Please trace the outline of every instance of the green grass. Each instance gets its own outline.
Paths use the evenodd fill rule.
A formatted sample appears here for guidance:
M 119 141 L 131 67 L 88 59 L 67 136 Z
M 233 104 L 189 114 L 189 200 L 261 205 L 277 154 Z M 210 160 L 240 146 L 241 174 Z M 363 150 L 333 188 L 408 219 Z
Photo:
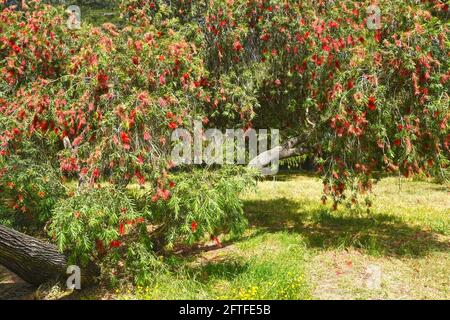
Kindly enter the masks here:
M 302 244 L 298 236 L 283 232 L 273 234 L 263 234 L 229 244 L 220 249 L 182 257 L 173 257 L 168 262 L 171 266 L 170 271 L 166 270 L 155 275 L 154 284 L 148 287 L 131 288 L 127 290 L 115 290 L 116 298 L 125 299 L 311 299 L 310 290 L 307 283 L 304 265 L 306 248 Z
M 167 258 L 168 269 L 156 274 L 152 285 L 142 288 L 119 289 L 102 293 L 106 298 L 125 299 L 450 299 L 450 200 L 448 187 L 423 181 L 401 180 L 401 187 L 397 178 L 386 178 L 374 187 L 374 205 L 369 213 L 352 211 L 343 206 L 336 211 L 330 211 L 330 205 L 321 205 L 321 184 L 319 179 L 305 174 L 281 174 L 273 180 L 259 182 L 256 190 L 242 196 L 250 225 L 244 236 L 233 239 L 223 235 L 223 247 L 219 249 L 212 246 Z M 368 265 L 375 265 L 382 269 L 381 287 L 369 290 L 367 283 Z

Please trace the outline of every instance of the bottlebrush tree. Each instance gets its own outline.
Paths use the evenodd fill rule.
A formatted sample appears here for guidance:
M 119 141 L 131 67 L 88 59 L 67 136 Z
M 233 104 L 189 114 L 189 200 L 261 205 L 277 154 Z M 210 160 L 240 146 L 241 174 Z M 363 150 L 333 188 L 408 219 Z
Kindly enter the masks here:
M 445 180 L 448 176 L 449 152 L 449 72 L 448 5 L 441 1 L 307 1 L 264 0 L 166 1 L 123 0 L 121 5 L 124 24 L 120 27 L 110 24 L 94 27 L 83 22 L 81 30 L 68 30 L 60 9 L 31 2 L 29 11 L 15 12 L 6 9 L 0 13 L 0 170 L 2 218 L 11 222 L 44 228 L 61 248 L 73 252 L 75 258 L 104 257 L 109 251 L 128 256 L 129 267 L 136 270 L 148 270 L 144 257 L 163 244 L 198 240 L 204 235 L 231 229 L 237 231 L 245 224 L 241 205 L 237 197 L 253 176 L 239 168 L 225 168 L 214 173 L 194 170 L 188 174 L 175 174 L 170 159 L 170 134 L 178 127 L 191 128 L 194 120 L 202 120 L 204 125 L 219 128 L 279 128 L 283 137 L 282 157 L 302 153 L 314 157 L 324 181 L 324 201 L 331 196 L 334 208 L 341 202 L 360 203 L 359 195 L 369 192 L 372 184 L 383 172 L 432 175 Z M 369 28 L 367 8 L 375 3 L 381 10 L 381 28 Z
M 207 105 L 210 100 L 206 69 L 195 45 L 180 31 L 168 28 L 161 30 L 153 25 L 130 25 L 120 30 L 112 24 L 95 27 L 87 25 L 73 32 L 67 28 L 60 9 L 32 2 L 30 11 L 16 12 L 5 10 L 0 13 L 0 71 L 4 76 L 0 79 L 1 167 L 2 222 L 32 228 L 38 233 L 44 228 L 61 249 L 70 252 L 72 259 L 86 261 L 91 257 L 100 258 L 111 252 L 134 255 L 159 250 L 168 243 L 201 239 L 204 234 L 214 237 L 221 230 L 237 230 L 246 223 L 237 194 L 252 181 L 240 168 L 221 170 L 216 178 L 201 173 L 188 187 L 170 175 L 171 132 L 178 127 L 190 127 L 194 119 L 207 122 Z M 196 193 L 202 185 L 209 187 L 210 192 Z
M 189 1 L 158 1 L 127 0 L 122 3 L 136 23 L 151 23 L 162 26 L 169 21 L 192 21 L 202 33 L 201 50 L 214 97 L 211 102 L 211 121 L 218 126 L 232 123 L 248 127 L 281 129 L 290 152 L 283 153 L 289 156 L 300 152 L 315 156 L 318 171 L 324 176 L 324 201 L 331 196 L 334 208 L 345 199 L 357 204 L 359 194 L 369 192 L 373 182 L 382 172 L 399 173 L 407 177 L 417 174 L 432 175 L 441 179 L 448 179 L 449 151 L 449 52 L 448 5 L 443 1 L 297 1 L 251 0 L 210 1 L 201 4 Z M 380 10 L 380 24 L 376 25 L 377 19 L 370 7 L 376 5 Z

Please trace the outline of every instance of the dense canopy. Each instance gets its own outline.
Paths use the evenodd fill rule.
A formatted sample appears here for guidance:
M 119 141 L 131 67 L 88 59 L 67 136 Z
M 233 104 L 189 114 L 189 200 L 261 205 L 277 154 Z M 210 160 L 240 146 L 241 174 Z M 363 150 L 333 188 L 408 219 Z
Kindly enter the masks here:
M 379 176 L 386 172 L 406 175 L 431 175 L 440 179 L 447 179 L 450 152 L 449 111 L 450 49 L 448 5 L 441 1 L 406 1 L 380 0 L 376 4 L 381 10 L 381 24 L 375 28 L 369 26 L 374 13 L 366 11 L 373 1 L 316 1 L 254 0 L 168 1 L 125 0 L 121 3 L 122 19 L 120 24 L 107 23 L 95 27 L 83 21 L 79 30 L 68 29 L 63 8 L 30 1 L 28 11 L 3 10 L 0 14 L 0 218 L 7 224 L 47 231 L 60 248 L 72 252 L 74 258 L 102 257 L 109 250 L 122 249 L 127 242 L 127 256 L 144 255 L 161 246 L 181 240 L 193 241 L 229 229 L 239 231 L 246 222 L 237 195 L 252 181 L 253 173 L 241 167 L 207 168 L 174 168 L 170 158 L 172 131 L 177 128 L 191 129 L 195 120 L 201 120 L 205 128 L 275 128 L 280 130 L 283 142 L 296 150 L 288 156 L 299 154 L 312 158 L 324 181 L 324 202 L 330 197 L 334 208 L 341 202 L 370 205 L 370 199 L 360 200 Z M 129 268 L 142 270 L 135 258 Z

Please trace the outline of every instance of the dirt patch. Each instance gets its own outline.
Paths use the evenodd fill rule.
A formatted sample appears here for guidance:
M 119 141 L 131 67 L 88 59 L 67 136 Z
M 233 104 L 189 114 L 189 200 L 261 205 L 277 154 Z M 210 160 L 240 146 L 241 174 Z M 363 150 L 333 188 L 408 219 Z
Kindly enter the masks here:
M 436 252 L 422 258 L 409 258 L 375 257 L 366 255 L 356 250 L 334 250 L 319 253 L 311 259 L 309 274 L 313 285 L 313 295 L 314 299 L 333 300 L 364 299 L 392 299 L 396 300 L 407 299 L 450 299 L 450 273 L 449 269 L 450 261 L 448 255 Z M 374 267 L 380 270 L 380 286 L 371 286 L 374 280 L 372 271 Z
M 0 265 L 0 299 L 5 300 L 22 300 L 33 299 L 33 295 L 35 288 L 4 267 Z

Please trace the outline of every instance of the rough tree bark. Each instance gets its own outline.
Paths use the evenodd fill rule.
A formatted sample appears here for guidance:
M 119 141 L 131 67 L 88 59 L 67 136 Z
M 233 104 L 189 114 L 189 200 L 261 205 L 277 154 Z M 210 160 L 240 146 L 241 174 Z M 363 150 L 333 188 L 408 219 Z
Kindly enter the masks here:
M 32 237 L 0 225 L 0 263 L 26 281 L 34 285 L 38 285 L 50 280 L 58 278 L 65 275 L 67 267 L 67 260 L 65 256 L 58 251 L 56 247 L 52 245 Z
M 56 246 L 0 225 L 0 264 L 16 274 L 24 280 L 36 286 L 51 280 L 60 280 L 65 279 L 69 276 L 66 274 L 68 265 L 66 256 L 58 251 Z M 88 286 L 96 282 L 96 278 L 100 273 L 100 267 L 90 262 L 86 267 L 81 268 L 81 282 L 82 286 Z

